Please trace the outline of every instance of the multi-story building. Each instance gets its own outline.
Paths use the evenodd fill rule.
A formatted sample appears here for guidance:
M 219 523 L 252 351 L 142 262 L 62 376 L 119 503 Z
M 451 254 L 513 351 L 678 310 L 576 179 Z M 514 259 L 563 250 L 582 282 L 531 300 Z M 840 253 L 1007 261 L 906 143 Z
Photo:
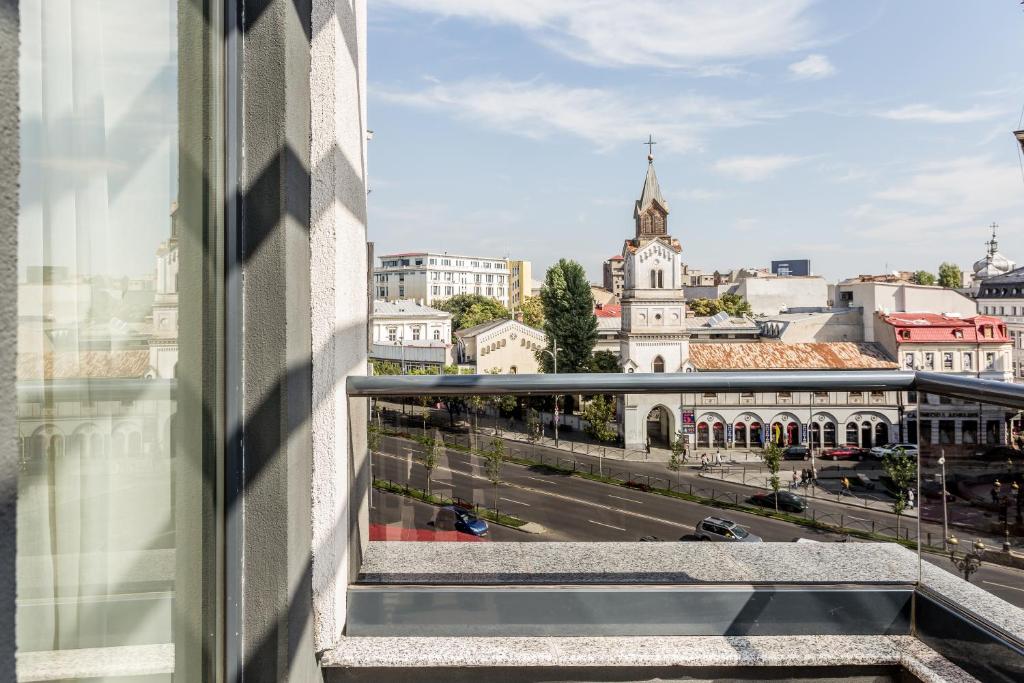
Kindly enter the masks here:
M 403 373 L 415 368 L 436 367 L 450 364 L 454 361 L 452 337 L 452 314 L 431 308 L 410 300 L 391 301 L 373 301 L 370 360 L 387 361 L 400 365 Z
M 508 260 L 509 280 L 508 294 L 509 300 L 509 306 L 513 309 L 517 309 L 521 307 L 524 299 L 531 295 L 532 285 L 532 267 L 530 261 L 522 260 Z
M 617 297 L 621 297 L 623 288 L 624 277 L 623 270 L 624 259 L 619 253 L 606 260 L 603 265 L 603 287 L 611 292 Z
M 875 276 L 858 276 L 829 287 L 829 302 L 837 308 L 860 308 L 863 313 L 863 341 L 874 342 L 876 327 L 873 316 L 878 312 L 885 314 L 924 311 L 966 318 L 976 314 L 976 305 L 973 300 L 954 290 L 936 286 L 915 285 L 896 276 L 886 276 L 881 279 Z
M 967 318 L 930 313 L 905 313 L 889 314 L 877 313 L 874 317 L 874 335 L 880 345 L 899 362 L 901 369 L 954 374 L 1000 381 L 1010 381 L 1012 377 L 1012 350 L 1005 323 L 997 317 L 978 315 Z M 1019 429 L 1018 418 L 997 407 L 964 402 L 954 398 L 923 395 L 908 399 L 907 429 L 906 436 L 909 441 L 925 444 L 954 445 L 1007 444 L 1008 436 Z
M 1007 273 L 989 278 L 982 282 L 977 295 L 978 312 L 985 315 L 998 316 L 1006 322 L 1012 349 L 1012 362 L 1011 369 L 1014 381 L 1024 382 L 1024 268 L 1019 268 Z
M 428 306 L 459 294 L 477 294 L 495 299 L 505 306 L 509 306 L 510 273 L 508 261 L 504 259 L 457 255 L 437 252 L 410 252 L 379 256 L 380 266 L 374 269 L 373 285 L 375 299 L 390 301 L 401 299 L 420 300 Z

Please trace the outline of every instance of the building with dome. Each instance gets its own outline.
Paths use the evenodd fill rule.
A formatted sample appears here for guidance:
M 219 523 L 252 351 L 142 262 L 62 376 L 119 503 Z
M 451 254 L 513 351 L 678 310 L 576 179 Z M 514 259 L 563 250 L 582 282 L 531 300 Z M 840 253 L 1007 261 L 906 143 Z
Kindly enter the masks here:
M 973 268 L 973 274 L 970 285 L 973 295 L 977 295 L 982 282 L 988 279 L 1006 274 L 1016 269 L 1016 263 L 1010 260 L 999 252 L 996 230 L 999 226 L 992 222 L 992 238 L 986 243 L 987 251 L 985 256 L 974 263 Z

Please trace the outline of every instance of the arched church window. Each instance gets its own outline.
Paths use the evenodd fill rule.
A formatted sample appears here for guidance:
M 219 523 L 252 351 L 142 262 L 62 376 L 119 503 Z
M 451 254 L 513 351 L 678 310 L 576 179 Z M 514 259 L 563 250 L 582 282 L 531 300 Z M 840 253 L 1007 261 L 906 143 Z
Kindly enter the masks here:
M 661 356 L 657 356 L 653 362 L 653 373 L 664 373 L 665 369 L 665 364 L 663 359 Z
M 651 282 L 650 286 L 652 289 L 658 287 L 657 282 L 657 271 L 651 269 L 650 274 L 650 278 Z
M 658 270 L 657 273 L 658 288 L 664 288 L 663 270 Z

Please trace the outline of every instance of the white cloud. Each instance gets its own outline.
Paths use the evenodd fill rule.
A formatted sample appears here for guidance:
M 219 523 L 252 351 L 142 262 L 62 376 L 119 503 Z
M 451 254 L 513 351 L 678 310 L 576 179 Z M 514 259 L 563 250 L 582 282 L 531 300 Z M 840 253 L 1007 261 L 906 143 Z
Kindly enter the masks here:
M 1003 110 L 976 106 L 963 110 L 946 110 L 923 104 L 912 104 L 900 108 L 878 113 L 880 117 L 892 120 L 924 122 L 929 123 L 965 123 L 989 120 L 1005 114 Z
M 490 23 L 512 25 L 527 31 L 532 38 L 552 49 L 583 62 L 608 66 L 636 66 L 641 65 L 698 69 L 709 64 L 732 62 L 773 55 L 786 54 L 814 46 L 820 33 L 818 24 L 809 14 L 814 0 L 738 0 L 728 3 L 709 3 L 701 0 L 490 0 L 377 0 L 375 8 L 393 8 Z
M 784 155 L 771 155 L 769 156 L 749 156 L 725 158 L 718 161 L 713 166 L 714 170 L 724 175 L 728 175 L 743 181 L 754 181 L 763 180 L 773 175 L 777 172 L 794 166 L 804 162 L 812 157 Z
M 729 101 L 698 95 L 677 95 L 655 100 L 647 94 L 633 96 L 617 91 L 598 88 L 575 88 L 559 84 L 535 81 L 515 82 L 492 79 L 480 80 L 475 79 L 452 84 L 437 83 L 418 91 L 401 91 L 378 86 L 374 88 L 375 97 L 388 102 L 417 108 L 448 112 L 458 117 L 510 133 L 534 139 L 544 138 L 554 133 L 567 134 L 592 142 L 600 149 L 609 149 L 621 143 L 642 141 L 652 131 L 667 149 L 686 150 L 697 148 L 702 134 L 709 129 L 744 126 L 781 116 L 759 101 Z
M 986 224 L 1024 213 L 1024 202 L 1020 190 L 1020 170 L 1016 165 L 998 163 L 987 157 L 969 157 L 918 166 L 905 180 L 875 194 L 871 203 L 861 205 L 850 213 L 852 223 L 847 230 L 859 239 L 871 239 L 893 244 L 945 244 L 947 251 L 954 244 L 975 245 L 980 256 Z
M 804 59 L 789 65 L 789 70 L 794 78 L 802 80 L 814 80 L 826 78 L 833 75 L 838 71 L 825 55 L 817 54 L 811 54 Z

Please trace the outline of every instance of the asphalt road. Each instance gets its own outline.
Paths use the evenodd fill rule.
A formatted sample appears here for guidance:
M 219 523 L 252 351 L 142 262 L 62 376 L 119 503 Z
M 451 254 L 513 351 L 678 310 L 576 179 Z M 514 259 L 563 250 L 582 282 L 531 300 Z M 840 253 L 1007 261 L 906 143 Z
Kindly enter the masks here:
M 780 521 L 739 512 L 717 510 L 704 505 L 505 462 L 501 471 L 502 482 L 496 489 L 486 477 L 483 458 L 448 449 L 431 476 L 432 491 L 489 507 L 496 506 L 503 512 L 544 526 L 545 533 L 531 534 L 493 524 L 488 538 L 495 541 L 636 541 L 645 536 L 655 536 L 665 541 L 692 540 L 695 525 L 706 516 L 717 515 L 731 519 L 767 541 L 792 541 L 803 538 L 820 541 L 842 541 L 841 535 L 808 529 Z M 374 477 L 422 488 L 426 488 L 426 471 L 415 456 L 422 450 L 418 443 L 387 436 L 382 443 L 383 454 L 373 456 Z M 429 530 L 437 508 L 399 496 L 373 491 L 371 522 Z M 974 583 L 1016 605 L 1024 607 L 1024 572 L 999 566 L 986 565 L 971 577 Z M 926 555 L 928 561 L 947 570 L 950 562 L 942 557 Z M 737 489 L 749 494 L 750 489 L 737 485 Z

